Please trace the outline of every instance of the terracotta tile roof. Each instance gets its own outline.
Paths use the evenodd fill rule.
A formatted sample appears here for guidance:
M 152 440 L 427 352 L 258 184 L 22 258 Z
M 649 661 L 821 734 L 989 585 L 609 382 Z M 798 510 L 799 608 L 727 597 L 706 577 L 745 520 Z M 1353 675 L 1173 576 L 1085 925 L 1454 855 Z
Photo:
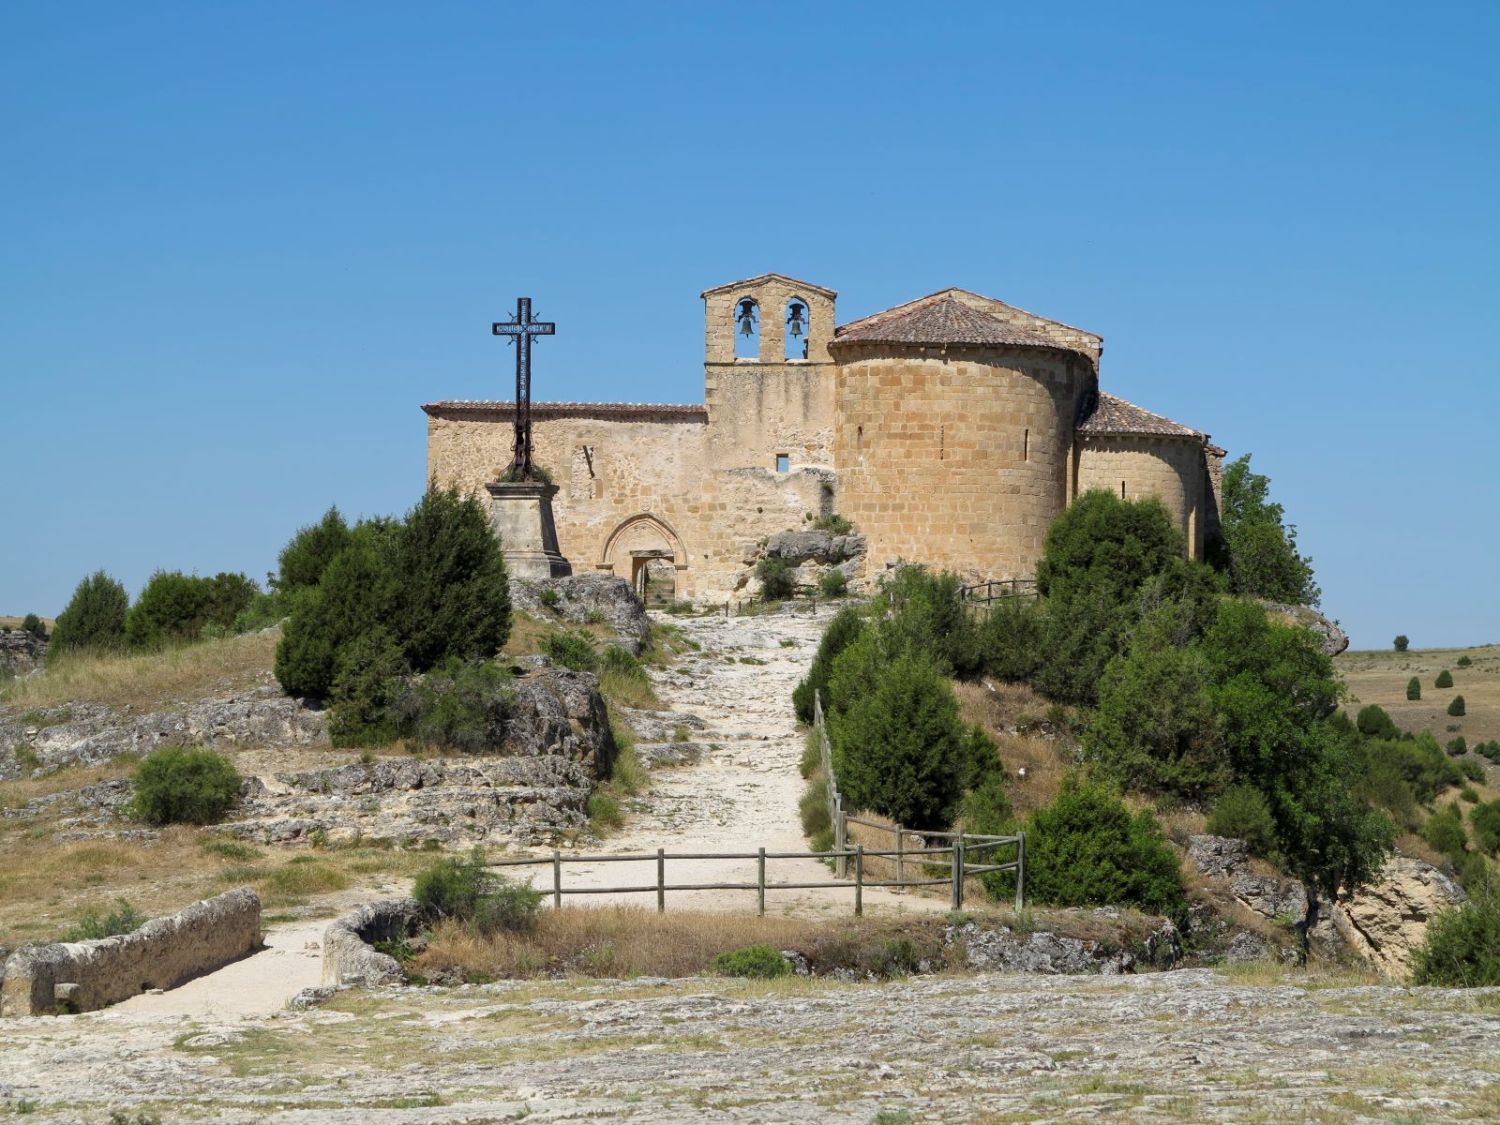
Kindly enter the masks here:
M 1100 392 L 1095 402 L 1075 428 L 1079 433 L 1088 434 L 1150 435 L 1190 437 L 1202 441 L 1208 440 L 1206 434 L 1144 409 L 1114 395 Z
M 926 344 L 986 344 L 1052 348 L 1073 351 L 1097 358 L 1101 336 L 1032 314 L 1000 301 L 954 287 L 838 327 L 832 345 L 859 342 Z
M 550 402 L 533 402 L 531 409 L 534 418 L 551 418 L 574 417 L 616 419 L 655 419 L 675 421 L 707 421 L 707 411 L 704 405 L 684 404 Z M 515 415 L 515 402 L 510 400 L 446 400 L 422 405 L 422 410 L 431 416 L 447 413 L 476 413 L 509 418 Z

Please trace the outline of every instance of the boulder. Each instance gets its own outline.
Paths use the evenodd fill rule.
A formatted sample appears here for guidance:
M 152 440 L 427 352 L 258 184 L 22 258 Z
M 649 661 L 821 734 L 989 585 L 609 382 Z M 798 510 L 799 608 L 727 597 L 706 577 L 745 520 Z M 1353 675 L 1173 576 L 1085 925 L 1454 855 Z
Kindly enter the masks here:
M 423 916 L 422 908 L 415 898 L 405 897 L 369 904 L 336 920 L 325 931 L 323 942 L 323 987 L 346 985 L 390 985 L 404 983 L 405 975 L 397 959 L 373 948 L 374 943 L 395 941 L 414 937 L 419 931 Z
M 604 623 L 619 634 L 624 646 L 634 655 L 638 655 L 651 627 L 644 606 L 626 579 L 606 574 L 591 573 L 546 580 L 513 580 L 510 587 L 513 606 L 539 620 L 556 620 L 573 624 Z M 554 592 L 555 598 L 544 594 L 549 590 Z
M 1344 941 L 1387 975 L 1399 977 L 1409 974 L 1413 952 L 1425 939 L 1427 925 L 1435 915 L 1466 900 L 1466 895 L 1456 882 L 1431 865 L 1415 858 L 1397 855 L 1390 860 L 1377 881 L 1340 900 L 1332 909 L 1333 921 Z

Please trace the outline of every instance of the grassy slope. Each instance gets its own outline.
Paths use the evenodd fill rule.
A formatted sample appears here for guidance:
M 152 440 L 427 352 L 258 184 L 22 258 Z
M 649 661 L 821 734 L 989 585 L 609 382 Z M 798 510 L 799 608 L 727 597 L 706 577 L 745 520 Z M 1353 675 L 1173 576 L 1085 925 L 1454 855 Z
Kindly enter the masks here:
M 1417 650 L 1400 653 L 1393 651 L 1352 651 L 1335 658 L 1335 665 L 1351 694 L 1347 704 L 1352 717 L 1362 705 L 1377 704 L 1384 708 L 1401 728 L 1414 732 L 1429 728 L 1443 745 L 1455 735 L 1445 729 L 1456 724 L 1469 745 L 1500 737 L 1500 645 L 1466 649 Z M 1445 714 L 1452 697 L 1462 694 L 1465 699 L 1467 716 L 1456 719 Z M 1406 700 L 1406 684 L 1413 675 L 1421 681 L 1423 698 L 1419 701 Z M 1447 668 L 1455 681 L 1452 689 L 1437 689 L 1432 685 L 1438 673 Z M 1457 667 L 1456 660 L 1466 654 L 1473 663 L 1469 668 Z

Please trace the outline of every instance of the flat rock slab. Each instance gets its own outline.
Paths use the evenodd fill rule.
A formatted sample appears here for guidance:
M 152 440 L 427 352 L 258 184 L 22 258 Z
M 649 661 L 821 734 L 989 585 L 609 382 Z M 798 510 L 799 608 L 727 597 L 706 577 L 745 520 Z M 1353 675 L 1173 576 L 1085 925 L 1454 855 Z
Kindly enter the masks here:
M 28 1100 L 41 1120 L 104 1120 L 111 1111 L 162 1118 L 320 1123 L 601 1120 L 639 1122 L 799 1122 L 816 1123 L 1114 1120 L 1183 1121 L 1492 1121 L 1500 1112 L 1500 992 L 1363 987 L 1253 986 L 1203 969 L 1114 978 L 1001 975 L 917 979 L 879 986 L 796 980 L 777 986 L 720 980 L 505 983 L 456 989 L 423 988 L 336 995 L 324 1007 L 245 1018 L 97 1015 L 5 1023 L 0 1103 Z

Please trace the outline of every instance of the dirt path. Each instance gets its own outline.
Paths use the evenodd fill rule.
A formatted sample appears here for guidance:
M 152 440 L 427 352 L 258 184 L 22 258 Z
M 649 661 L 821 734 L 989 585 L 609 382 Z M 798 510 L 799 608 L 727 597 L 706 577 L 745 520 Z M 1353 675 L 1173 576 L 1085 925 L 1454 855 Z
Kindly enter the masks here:
M 653 771 L 650 792 L 635 804 L 629 823 L 592 854 L 731 852 L 791 852 L 808 850 L 796 809 L 805 785 L 798 769 L 804 742 L 791 709 L 791 691 L 806 672 L 833 608 L 816 611 L 748 617 L 671 618 L 700 648 L 657 677 L 657 691 L 668 709 L 698 718 L 705 725 L 691 736 L 709 749 L 699 764 Z M 601 887 L 655 884 L 655 860 L 642 863 L 564 864 L 564 887 Z M 849 890 L 768 891 L 767 913 L 833 916 L 850 914 L 855 894 Z M 667 862 L 666 883 L 756 882 L 756 860 L 737 861 L 687 860 Z M 754 911 L 754 891 L 668 892 L 667 909 Z M 818 882 L 832 879 L 828 867 L 814 860 L 768 861 L 767 882 Z M 942 910 L 946 902 L 871 889 L 864 894 L 866 910 Z M 600 895 L 586 901 L 622 901 L 653 908 L 653 895 Z M 543 869 L 532 875 L 535 886 L 551 888 L 551 870 Z

